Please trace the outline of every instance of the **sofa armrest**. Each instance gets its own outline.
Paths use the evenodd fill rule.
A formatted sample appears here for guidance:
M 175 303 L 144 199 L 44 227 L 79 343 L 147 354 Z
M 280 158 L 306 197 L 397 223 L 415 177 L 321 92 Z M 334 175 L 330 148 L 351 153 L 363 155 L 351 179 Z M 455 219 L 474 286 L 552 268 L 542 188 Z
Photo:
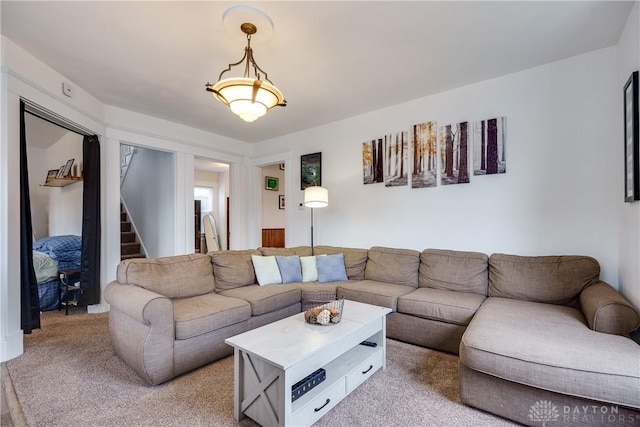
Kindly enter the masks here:
M 600 332 L 618 335 L 626 335 L 640 326 L 640 316 L 631 304 L 617 291 L 608 284 L 601 281 L 586 288 L 581 292 L 580 297 L 581 309 L 591 329 Z
M 166 297 L 134 285 L 123 285 L 115 281 L 108 284 L 104 292 L 105 300 L 110 304 L 109 329 L 112 344 L 115 352 L 140 376 L 152 384 L 159 384 L 173 378 L 174 374 L 173 357 L 174 353 L 175 327 L 172 301 Z
M 142 323 L 149 324 L 153 316 L 153 306 L 152 302 L 157 299 L 163 299 L 170 302 L 170 299 L 164 296 L 137 286 L 131 285 L 122 285 L 117 281 L 113 281 L 106 286 L 104 293 L 105 301 L 119 311 Z

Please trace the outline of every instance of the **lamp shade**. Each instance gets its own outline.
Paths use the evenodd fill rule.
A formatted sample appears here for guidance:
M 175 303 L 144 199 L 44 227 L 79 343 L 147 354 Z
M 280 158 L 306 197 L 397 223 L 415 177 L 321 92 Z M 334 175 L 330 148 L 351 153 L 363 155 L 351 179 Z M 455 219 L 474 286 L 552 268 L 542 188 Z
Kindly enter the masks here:
M 311 208 L 320 208 L 328 206 L 328 191 L 326 188 L 318 186 L 310 186 L 304 189 L 304 205 Z
M 229 106 L 232 111 L 246 121 L 251 122 L 264 115 L 267 111 L 275 106 L 285 102 L 281 91 L 274 86 L 266 82 L 250 78 L 228 78 L 217 82 L 211 89 L 219 101 Z

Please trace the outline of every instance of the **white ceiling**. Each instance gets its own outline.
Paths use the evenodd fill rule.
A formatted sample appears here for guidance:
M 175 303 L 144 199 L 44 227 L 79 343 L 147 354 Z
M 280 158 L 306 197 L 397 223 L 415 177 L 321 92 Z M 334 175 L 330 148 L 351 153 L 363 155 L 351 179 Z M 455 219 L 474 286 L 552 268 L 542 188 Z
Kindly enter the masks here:
M 205 91 L 205 82 L 215 82 L 228 63 L 240 61 L 246 42 L 239 30 L 236 37 L 223 30 L 222 14 L 236 2 L 138 2 L 42 2 L 1 0 L 1 33 L 105 103 L 249 142 L 261 141 L 550 62 L 616 44 L 633 2 L 596 1 L 472 2 L 444 1 L 385 2 L 381 1 L 262 2 L 242 3 L 253 5 L 268 14 L 274 22 L 274 31 L 268 42 L 251 42 L 257 62 L 287 97 L 288 107 L 275 109 L 253 123 L 245 123 Z

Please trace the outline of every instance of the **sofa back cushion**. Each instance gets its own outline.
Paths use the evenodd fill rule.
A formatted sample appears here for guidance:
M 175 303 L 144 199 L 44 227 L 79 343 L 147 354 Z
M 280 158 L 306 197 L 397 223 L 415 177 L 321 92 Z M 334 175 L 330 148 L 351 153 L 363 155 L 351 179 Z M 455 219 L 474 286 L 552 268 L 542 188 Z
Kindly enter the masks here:
M 486 296 L 488 285 L 488 256 L 482 253 L 433 249 L 426 249 L 420 254 L 419 281 L 419 286 L 452 291 L 475 293 Z
M 577 307 L 579 296 L 582 290 L 599 281 L 600 268 L 599 264 L 595 259 L 585 256 L 542 256 L 534 257 L 497 254 L 492 254 L 489 260 L 489 295 L 495 297 L 503 297 L 516 299 Z
M 400 249 L 381 247 L 372 247 L 368 253 L 368 259 L 365 271 L 365 279 L 414 287 L 418 288 L 418 276 L 420 260 L 420 252 L 409 249 Z
M 157 258 L 134 259 L 121 261 L 117 269 L 117 280 L 122 284 L 135 285 L 170 298 L 177 298 L 192 297 L 209 293 L 214 291 L 214 279 L 212 271 L 211 259 L 206 254 L 191 254 L 186 255 Z
M 353 280 L 364 280 L 364 273 L 367 262 L 368 251 L 367 249 L 326 246 L 315 246 L 313 249 L 313 255 L 327 255 L 343 253 L 344 255 L 344 261 L 348 279 Z
M 259 248 L 259 250 L 263 256 L 301 256 L 312 256 L 313 249 L 309 246 L 297 246 L 299 247 L 283 248 L 263 247 Z
M 256 284 L 256 277 L 252 261 L 252 255 L 261 256 L 260 250 L 231 250 L 229 251 L 216 251 L 207 253 L 212 258 L 213 268 L 213 273 L 215 280 L 215 287 L 217 291 L 221 291 Z

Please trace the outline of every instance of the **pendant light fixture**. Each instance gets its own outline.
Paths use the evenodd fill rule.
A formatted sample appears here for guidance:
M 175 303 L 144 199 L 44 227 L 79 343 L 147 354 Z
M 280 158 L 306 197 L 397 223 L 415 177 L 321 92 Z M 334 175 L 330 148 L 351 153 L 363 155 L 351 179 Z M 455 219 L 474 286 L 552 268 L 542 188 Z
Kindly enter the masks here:
M 240 24 L 240 30 L 247 36 L 247 44 L 244 55 L 240 61 L 228 65 L 226 69 L 221 72 L 218 80 L 215 84 L 207 83 L 206 90 L 212 93 L 220 102 L 229 107 L 236 114 L 246 122 L 252 122 L 264 115 L 267 111 L 276 106 L 285 107 L 287 103 L 281 91 L 269 80 L 268 75 L 255 61 L 251 44 L 251 36 L 257 33 L 257 26 L 249 22 Z M 223 75 L 233 67 L 244 63 L 244 71 L 242 77 L 231 77 L 223 79 Z M 253 70 L 253 76 L 250 75 Z

